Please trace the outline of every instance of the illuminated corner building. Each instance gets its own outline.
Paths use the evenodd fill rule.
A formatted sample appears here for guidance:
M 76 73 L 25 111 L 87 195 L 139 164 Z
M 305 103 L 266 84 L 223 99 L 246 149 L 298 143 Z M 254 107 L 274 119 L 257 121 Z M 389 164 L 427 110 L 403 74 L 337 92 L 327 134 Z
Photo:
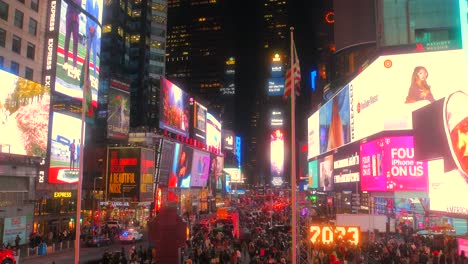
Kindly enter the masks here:
M 134 1 L 122 0 L 104 1 L 102 45 L 101 64 L 103 89 L 100 95 L 100 103 L 107 104 L 107 90 L 110 78 L 115 78 L 130 84 L 130 128 L 143 128 L 149 131 L 159 127 L 158 106 L 160 78 L 164 73 L 165 63 L 166 30 L 167 12 L 167 1 L 161 0 L 138 0 Z M 105 118 L 107 109 L 100 109 L 101 118 Z
M 233 30 L 231 30 L 229 1 L 223 0 L 188 0 L 184 1 L 172 0 L 168 2 L 168 15 L 166 59 L 166 74 L 167 78 L 195 97 L 208 102 L 208 109 L 223 119 L 223 127 L 230 129 L 233 118 L 225 115 L 233 114 L 231 110 L 234 103 L 235 87 L 233 82 L 235 71 L 235 60 L 230 59 L 233 55 Z
M 262 36 L 263 48 L 273 50 L 276 52 L 287 51 L 289 50 L 289 34 L 288 7 L 288 0 L 264 0 L 262 9 L 263 21 L 263 32 Z
M 43 51 L 46 47 L 45 46 L 43 30 L 40 25 L 46 25 L 46 10 L 47 4 L 38 0 L 0 0 L 0 69 L 7 71 L 24 78 L 40 83 L 42 82 L 42 73 Z

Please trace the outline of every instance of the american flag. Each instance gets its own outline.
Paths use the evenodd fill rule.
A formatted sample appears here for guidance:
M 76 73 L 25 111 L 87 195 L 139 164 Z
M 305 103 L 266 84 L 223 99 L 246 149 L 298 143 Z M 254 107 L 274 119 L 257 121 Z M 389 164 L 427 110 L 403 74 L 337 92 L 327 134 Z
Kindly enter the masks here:
M 293 77 L 294 79 L 295 94 L 298 96 L 300 92 L 300 88 L 301 74 L 299 61 L 297 53 L 294 42 L 293 41 L 293 46 L 294 56 L 293 60 L 292 67 L 286 71 L 286 78 L 283 99 L 286 99 L 291 93 L 291 87 L 293 83 Z

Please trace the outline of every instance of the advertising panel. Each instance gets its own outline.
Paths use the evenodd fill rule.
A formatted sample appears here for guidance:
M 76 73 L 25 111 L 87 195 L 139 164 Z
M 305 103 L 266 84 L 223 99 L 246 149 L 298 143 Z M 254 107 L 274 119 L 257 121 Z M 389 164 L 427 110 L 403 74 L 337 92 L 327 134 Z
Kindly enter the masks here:
M 81 132 L 81 119 L 77 118 L 57 112 L 52 112 L 52 122 L 50 160 L 49 174 L 48 178 L 50 183 L 77 183 L 79 176 Z
M 128 139 L 130 116 L 130 99 L 129 84 L 124 83 L 114 79 L 111 79 L 109 83 L 108 98 L 107 130 L 107 137 L 113 139 L 126 140 Z
M 466 68 L 463 50 L 452 50 L 448 51 L 426 52 L 398 55 L 380 56 L 350 83 L 351 123 L 351 141 L 359 140 L 383 130 L 399 130 L 412 129 L 412 112 L 422 107 L 446 96 L 458 90 L 466 90 Z M 447 78 L 447 76 L 458 76 L 455 78 Z
M 15 239 L 17 235 L 19 236 L 22 242 L 20 243 L 22 244 L 27 243 L 24 241 L 28 241 L 26 237 L 26 226 L 27 228 L 26 221 L 26 216 L 20 216 L 16 217 L 7 217 L 4 219 L 4 223 L 3 242 L 6 246 L 6 244 L 15 245 Z
M 199 102 L 194 101 L 196 102 L 192 102 L 193 106 L 193 137 L 198 140 L 204 143 L 206 143 L 206 120 L 207 108 L 199 103 Z
M 92 109 L 97 107 L 97 99 L 99 84 L 100 65 L 101 27 L 103 4 L 103 0 L 72 0 L 70 1 L 61 1 L 60 10 L 57 9 L 60 13 L 58 37 L 57 39 L 58 45 L 56 53 L 56 68 L 55 91 L 71 97 L 83 100 L 83 89 L 87 89 L 89 96 L 86 100 L 87 104 L 92 103 L 93 108 L 88 111 L 88 116 L 93 116 Z
M 445 212 L 453 214 L 468 214 L 468 201 L 465 199 L 460 199 L 458 195 L 447 195 L 448 193 L 453 194 L 468 192 L 468 112 L 468 93 L 459 91 L 418 110 L 413 113 L 413 120 L 415 144 L 415 158 L 418 160 L 429 160 L 430 164 L 429 173 L 429 188 L 430 210 Z M 426 121 L 431 119 L 431 123 Z
M 319 113 L 319 131 L 320 149 L 320 153 L 328 152 L 350 142 L 350 111 L 349 88 L 347 85 L 337 94 L 320 108 Z
M 160 123 L 159 125 L 161 129 L 165 129 L 171 132 L 187 137 L 189 132 L 189 99 L 187 95 L 184 91 L 174 84 L 165 78 L 161 76 L 160 100 L 161 100 L 159 113 Z
M 319 177 L 318 164 L 318 160 L 312 160 L 308 162 L 308 179 L 306 180 L 307 182 L 307 189 L 314 189 L 319 187 Z
M 319 155 L 320 153 L 319 129 L 319 112 L 317 111 L 308 118 L 308 159 L 310 159 Z
M 217 152 L 221 151 L 221 128 L 222 130 L 221 124 L 211 113 L 207 113 L 207 124 L 206 143 L 208 148 L 213 150 L 213 151 Z
M 221 189 L 220 185 L 217 184 L 222 182 L 222 177 L 224 166 L 224 159 L 222 156 L 210 155 L 211 161 L 210 168 L 210 179 L 212 190 L 218 189 L 219 190 Z
M 466 256 L 466 252 L 468 252 L 468 239 L 466 238 L 457 238 L 458 246 L 458 252 L 457 252 L 460 257 L 463 254 L 461 253 L 465 253 L 465 257 Z
M 414 158 L 414 145 L 412 136 L 403 136 L 399 137 L 387 137 L 361 144 L 360 149 L 361 190 L 366 191 L 427 191 L 428 167 L 427 162 L 417 161 Z
M 169 176 L 168 187 L 177 188 L 188 188 L 190 187 L 192 171 L 193 149 L 187 145 L 179 143 L 175 143 L 174 148 L 174 153 L 172 161 L 172 167 Z
M 285 152 L 284 145 L 284 134 L 282 129 L 275 129 L 270 135 L 270 170 L 272 178 L 279 178 L 277 177 L 284 178 L 284 156 Z
M 125 147 L 120 148 L 108 148 L 108 166 L 109 170 L 108 181 L 108 196 L 109 200 L 124 200 L 137 202 L 139 198 L 140 173 L 141 173 L 140 167 L 141 155 L 141 148 Z
M 240 136 L 236 136 L 236 143 L 235 152 L 238 164 L 240 165 L 242 160 L 242 150 L 241 152 L 242 141 Z
M 141 157 L 140 161 L 141 165 L 140 172 L 139 202 L 149 202 L 153 201 L 153 195 L 155 167 L 155 163 L 154 159 L 155 157 L 153 149 L 147 149 L 141 148 Z
M 192 170 L 191 175 L 190 187 L 205 187 L 207 184 L 208 179 L 210 170 L 210 157 L 209 153 L 201 151 L 195 150 L 193 152 Z
M 171 173 L 173 161 L 175 145 L 175 143 L 167 140 L 163 140 L 160 160 L 158 166 L 159 164 L 158 177 L 158 184 L 163 186 L 167 186 L 170 173 Z
M 222 144 L 224 146 L 222 146 L 224 150 L 227 150 L 234 153 L 236 151 L 235 146 L 236 148 L 235 141 L 235 133 L 231 130 L 223 130 L 222 133 L 222 139 L 223 137 Z
M 271 112 L 270 126 L 272 127 L 282 127 L 284 124 L 284 119 L 283 112 L 280 110 L 274 110 L 272 111 Z
M 46 157 L 47 147 L 49 122 L 50 100 L 50 92 L 49 88 L 1 70 L 0 71 L 0 78 L 2 81 L 2 86 L 0 90 L 0 136 L 0 152 L 23 155 L 42 157 Z
M 322 158 L 318 160 L 319 168 L 319 187 L 324 191 L 333 191 L 334 186 L 333 179 L 333 155 L 329 155 Z
M 271 67 L 271 77 L 276 78 L 285 76 L 284 75 L 283 64 L 280 60 L 276 60 L 272 62 Z M 284 80 L 283 83 L 284 85 Z
M 359 164 L 359 143 L 355 142 L 357 143 L 352 143 L 337 149 L 333 155 L 334 159 L 333 171 L 334 191 L 351 191 L 358 194 L 359 188 L 359 179 L 360 181 L 359 172 L 360 169 Z
M 269 78 L 268 81 L 268 96 L 282 96 L 284 93 L 285 85 L 285 81 L 284 77 L 275 77 L 273 78 Z
M 240 169 L 238 168 L 224 168 L 224 170 L 228 175 L 230 180 L 228 181 L 233 182 L 243 182 Z

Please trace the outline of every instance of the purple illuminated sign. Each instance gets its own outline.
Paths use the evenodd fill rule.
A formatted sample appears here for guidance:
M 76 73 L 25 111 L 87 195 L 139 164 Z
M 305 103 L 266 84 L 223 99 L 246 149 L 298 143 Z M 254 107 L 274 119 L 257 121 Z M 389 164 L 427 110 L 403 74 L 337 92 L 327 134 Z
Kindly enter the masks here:
M 360 153 L 361 189 L 367 191 L 405 191 L 409 190 L 416 191 L 427 191 L 427 177 L 428 173 L 427 162 L 419 162 L 414 160 L 414 148 L 413 137 L 409 136 L 401 137 L 387 137 L 365 143 L 360 146 Z

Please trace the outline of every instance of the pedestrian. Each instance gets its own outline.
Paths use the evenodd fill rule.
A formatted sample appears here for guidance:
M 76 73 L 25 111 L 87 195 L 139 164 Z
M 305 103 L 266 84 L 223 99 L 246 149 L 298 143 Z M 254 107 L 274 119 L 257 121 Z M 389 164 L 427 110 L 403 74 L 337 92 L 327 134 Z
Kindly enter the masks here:
M 19 246 L 21 239 L 17 233 L 15 240 L 15 246 L 18 250 Z

